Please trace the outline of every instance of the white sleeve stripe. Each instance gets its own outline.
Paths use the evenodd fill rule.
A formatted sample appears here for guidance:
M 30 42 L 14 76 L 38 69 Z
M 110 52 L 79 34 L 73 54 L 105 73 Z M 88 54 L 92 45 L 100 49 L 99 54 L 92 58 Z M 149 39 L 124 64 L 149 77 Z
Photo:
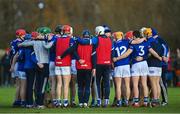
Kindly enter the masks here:
M 91 54 L 92 56 L 97 53 L 96 52 L 96 51 Z
M 34 51 L 30 54 L 33 55 L 35 52 Z
M 163 55 L 166 56 L 166 50 L 167 52 L 166 47 L 163 43 L 162 46 L 164 48 L 164 52 Z
M 92 43 L 92 39 L 90 39 L 90 46 Z

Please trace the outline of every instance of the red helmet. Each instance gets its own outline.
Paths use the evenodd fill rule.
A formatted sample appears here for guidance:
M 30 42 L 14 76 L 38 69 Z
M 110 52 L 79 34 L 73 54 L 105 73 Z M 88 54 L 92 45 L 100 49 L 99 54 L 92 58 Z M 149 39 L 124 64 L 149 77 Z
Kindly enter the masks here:
M 31 35 L 32 39 L 36 39 L 39 34 L 38 32 L 32 32 Z
M 127 33 L 126 31 L 125 38 L 128 39 L 132 39 L 133 37 L 133 31 L 128 31 Z
M 6 48 L 5 52 L 7 53 L 5 54 L 9 54 L 10 50 L 10 48 Z
M 72 34 L 72 27 L 68 25 L 64 25 L 62 29 L 63 29 L 63 33 L 66 34 Z
M 15 36 L 19 36 L 19 31 L 17 29 L 15 34 L 17 35 Z
M 23 29 L 19 29 L 17 30 L 16 31 L 16 36 L 21 36 L 26 35 L 26 31 Z

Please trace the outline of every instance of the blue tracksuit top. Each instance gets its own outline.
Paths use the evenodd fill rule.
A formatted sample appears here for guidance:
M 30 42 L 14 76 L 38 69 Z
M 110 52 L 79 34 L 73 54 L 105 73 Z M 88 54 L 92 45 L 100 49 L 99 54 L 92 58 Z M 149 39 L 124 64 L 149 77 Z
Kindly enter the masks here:
M 151 46 L 154 50 L 155 51 L 157 52 L 159 56 L 163 56 L 163 52 L 164 50 L 162 45 L 159 39 L 159 38 L 154 39 L 153 37 L 153 40 L 149 41 L 149 38 L 148 41 L 149 42 Z M 149 68 L 150 67 L 162 67 L 162 61 L 161 61 L 153 56 L 152 54 L 147 60 Z M 151 37 L 150 39 L 152 39 Z

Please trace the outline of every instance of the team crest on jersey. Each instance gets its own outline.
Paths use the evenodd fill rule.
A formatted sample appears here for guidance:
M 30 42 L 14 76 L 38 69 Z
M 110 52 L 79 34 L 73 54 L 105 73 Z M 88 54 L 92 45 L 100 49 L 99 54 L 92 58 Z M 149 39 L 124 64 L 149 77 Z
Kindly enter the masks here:
M 148 72 L 153 73 L 155 72 L 151 70 Z

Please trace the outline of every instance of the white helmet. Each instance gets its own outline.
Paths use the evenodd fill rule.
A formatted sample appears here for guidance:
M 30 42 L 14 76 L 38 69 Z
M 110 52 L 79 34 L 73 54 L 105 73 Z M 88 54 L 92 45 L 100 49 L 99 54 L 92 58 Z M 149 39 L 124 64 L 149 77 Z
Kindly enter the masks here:
M 105 28 L 102 26 L 97 26 L 95 29 L 95 34 L 98 35 L 104 35 L 105 34 L 104 30 L 105 32 Z
M 144 37 L 145 37 L 144 32 L 146 29 L 146 27 L 142 27 L 140 30 L 141 36 Z

